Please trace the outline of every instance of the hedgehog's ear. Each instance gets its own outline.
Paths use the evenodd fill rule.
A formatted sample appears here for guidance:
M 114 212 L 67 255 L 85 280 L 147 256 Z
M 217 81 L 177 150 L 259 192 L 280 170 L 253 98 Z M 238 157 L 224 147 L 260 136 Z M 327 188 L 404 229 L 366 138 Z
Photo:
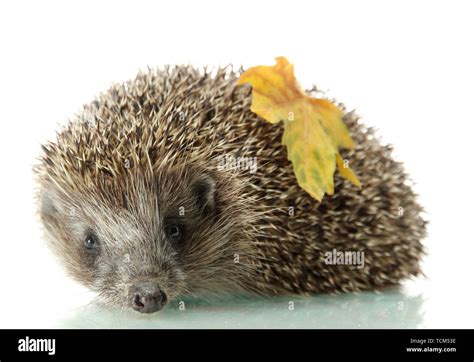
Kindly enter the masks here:
M 42 190 L 40 197 L 40 215 L 42 219 L 46 226 L 51 225 L 58 225 L 61 218 L 61 213 L 62 214 L 59 200 L 58 200 L 55 192 L 51 190 Z
M 215 210 L 216 204 L 215 198 L 216 190 L 216 184 L 214 178 L 210 176 L 205 174 L 206 175 L 200 175 L 193 183 L 193 191 L 196 198 L 197 204 L 201 211 L 207 214 L 211 213 Z

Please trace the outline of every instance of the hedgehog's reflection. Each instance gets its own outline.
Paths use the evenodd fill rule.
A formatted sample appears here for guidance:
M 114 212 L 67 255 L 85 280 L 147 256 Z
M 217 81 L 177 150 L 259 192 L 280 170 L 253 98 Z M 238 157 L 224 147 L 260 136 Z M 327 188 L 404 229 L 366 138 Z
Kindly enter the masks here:
M 380 293 L 366 292 L 357 294 L 331 295 L 292 298 L 286 297 L 278 297 L 265 299 L 231 298 L 187 299 L 174 301 L 158 314 L 151 316 L 143 316 L 133 312 L 116 310 L 97 304 L 91 304 L 75 311 L 69 318 L 62 320 L 59 327 L 64 328 L 418 328 L 422 326 L 423 320 L 422 306 L 424 301 L 422 295 L 409 296 L 400 289 L 391 289 Z

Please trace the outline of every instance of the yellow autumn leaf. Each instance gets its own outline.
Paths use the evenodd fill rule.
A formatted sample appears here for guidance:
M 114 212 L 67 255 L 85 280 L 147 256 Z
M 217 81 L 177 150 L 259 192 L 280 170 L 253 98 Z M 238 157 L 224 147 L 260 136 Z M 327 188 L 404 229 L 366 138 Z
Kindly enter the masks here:
M 334 191 L 334 182 L 333 177 L 336 165 L 341 175 L 360 188 L 360 183 L 357 177 L 344 161 L 338 152 L 340 147 L 352 149 L 355 145 L 344 123 L 342 110 L 332 103 L 326 100 L 307 96 L 295 79 L 293 66 L 285 57 L 277 57 L 275 66 L 259 66 L 251 68 L 244 72 L 239 79 L 238 84 L 250 83 L 252 87 L 252 99 L 251 110 L 264 119 L 271 123 L 283 121 L 285 126 L 282 141 L 287 148 L 288 158 L 292 163 L 296 178 L 300 186 L 308 192 L 311 196 L 320 201 L 325 193 L 332 195 Z

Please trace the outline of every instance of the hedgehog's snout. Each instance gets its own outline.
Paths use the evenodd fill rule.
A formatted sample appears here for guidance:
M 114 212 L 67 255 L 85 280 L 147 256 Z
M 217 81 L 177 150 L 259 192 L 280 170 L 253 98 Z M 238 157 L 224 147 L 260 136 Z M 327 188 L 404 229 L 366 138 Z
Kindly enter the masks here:
M 129 296 L 131 305 L 133 309 L 141 313 L 152 313 L 156 312 L 160 310 L 164 307 L 168 300 L 167 296 L 165 292 L 161 290 L 158 284 L 149 282 L 139 283 L 132 285 L 129 289 Z

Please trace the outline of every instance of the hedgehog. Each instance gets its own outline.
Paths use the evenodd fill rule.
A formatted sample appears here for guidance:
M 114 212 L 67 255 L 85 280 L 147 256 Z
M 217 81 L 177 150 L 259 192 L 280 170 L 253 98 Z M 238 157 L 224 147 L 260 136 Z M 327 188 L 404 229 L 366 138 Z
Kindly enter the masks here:
M 344 121 L 357 146 L 352 150 L 341 150 L 342 155 L 357 173 L 363 187 L 359 189 L 336 174 L 334 196 L 326 195 L 319 203 L 298 185 L 286 149 L 281 143 L 283 124 L 269 124 L 250 110 L 252 89 L 250 85 L 237 85 L 237 79 L 244 69 L 222 68 L 212 71 L 183 65 L 142 71 L 131 81 L 115 84 L 86 106 L 57 133 L 55 141 L 43 144 L 41 155 L 34 169 L 38 184 L 38 212 L 48 244 L 73 278 L 95 291 L 98 299 L 109 305 L 144 313 L 158 312 L 170 301 L 187 296 L 196 297 L 227 295 L 305 295 L 376 290 L 400 284 L 402 280 L 422 274 L 420 263 L 425 251 L 421 242 L 426 233 L 426 223 L 409 178 L 400 162 L 393 160 L 391 145 L 383 145 L 372 129 L 364 126 L 358 116 L 344 108 Z M 320 94 L 315 87 L 307 91 L 310 95 Z

